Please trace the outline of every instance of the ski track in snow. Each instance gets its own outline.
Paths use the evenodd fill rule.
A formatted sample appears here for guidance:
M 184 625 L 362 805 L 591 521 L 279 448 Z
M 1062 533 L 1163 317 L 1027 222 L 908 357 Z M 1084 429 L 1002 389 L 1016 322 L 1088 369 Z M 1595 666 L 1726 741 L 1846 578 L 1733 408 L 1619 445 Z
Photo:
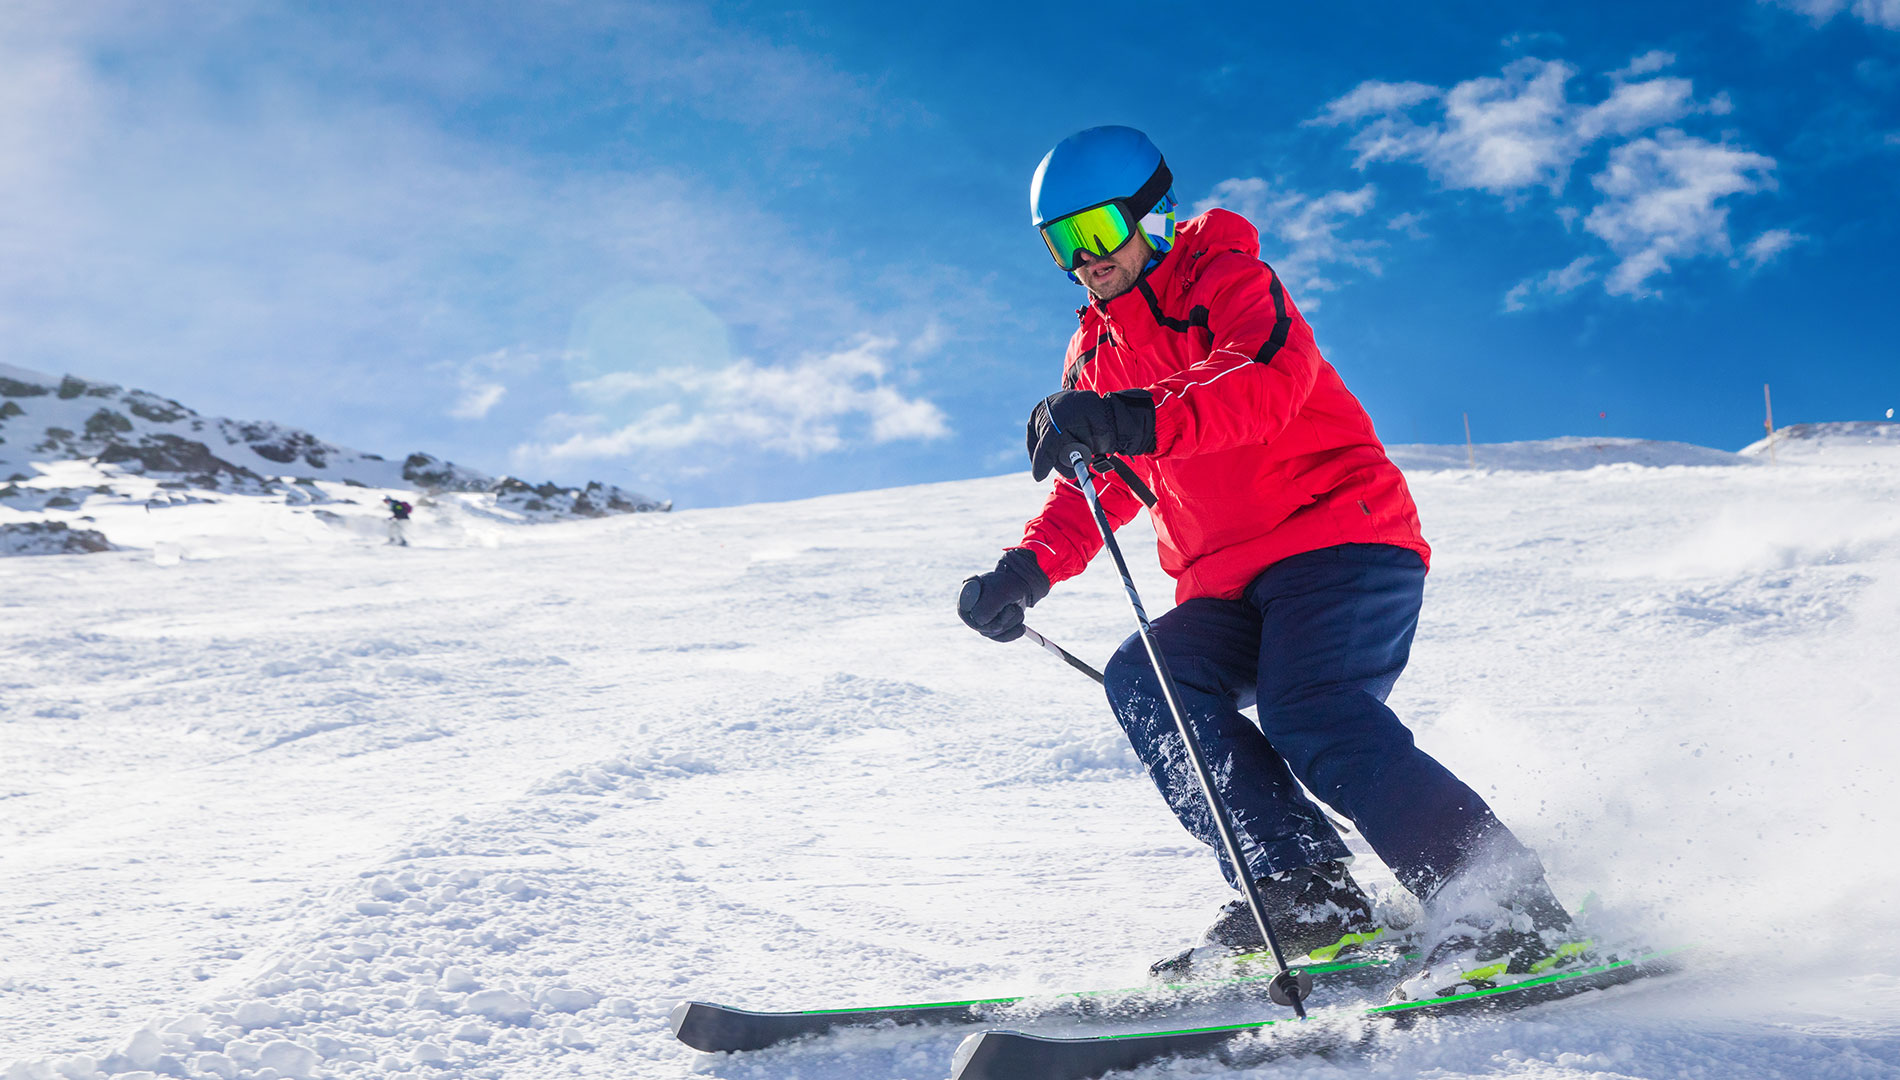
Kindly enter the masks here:
M 952 611 L 961 578 L 987 568 L 1042 495 L 1023 475 L 787 503 L 553 525 L 396 551 L 349 540 L 232 544 L 210 559 L 135 552 L 0 561 L 0 1071 L 9 1080 L 133 1077 L 493 1077 L 942 1078 L 965 1030 L 865 1031 L 749 1055 L 697 1055 L 666 1033 L 666 1011 L 684 997 L 775 1009 L 1123 986 L 1202 927 L 1226 893 L 1213 863 L 1167 816 L 1092 685 L 1032 647 L 984 643 Z M 1900 457 L 1786 463 L 1410 474 L 1436 556 L 1414 661 L 1391 700 L 1427 748 L 1476 785 L 1545 858 L 1560 893 L 1598 892 L 1604 933 L 1701 945 L 1695 971 L 1499 1020 L 1449 1020 L 1375 1038 L 1367 1057 L 1158 1064 L 1134 1075 L 1158 1077 L 1866 1077 L 1900 1075 L 1894 702 L 1900 689 Z M 1106 560 L 1031 612 L 1031 625 L 1098 663 L 1132 627 Z M 1122 533 L 1151 611 L 1171 598 L 1144 521 Z M 224 509 L 185 506 L 164 513 L 196 536 Z M 1396 885 L 1368 858 L 1359 872 L 1396 905 Z

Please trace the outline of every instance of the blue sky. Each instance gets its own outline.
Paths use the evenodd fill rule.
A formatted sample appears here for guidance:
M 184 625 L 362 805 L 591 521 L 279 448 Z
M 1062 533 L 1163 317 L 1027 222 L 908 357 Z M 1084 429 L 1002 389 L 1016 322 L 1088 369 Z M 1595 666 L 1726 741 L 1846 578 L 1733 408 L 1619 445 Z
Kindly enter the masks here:
M 1021 467 L 1022 417 L 1056 385 L 1079 291 L 1055 270 L 1028 222 L 1027 178 L 1063 134 L 1102 122 L 1140 126 L 1165 150 L 1187 208 L 1221 205 L 1249 214 L 1320 340 L 1389 442 L 1458 442 L 1467 410 L 1481 442 L 1603 432 L 1739 447 L 1759 435 L 1761 383 L 1774 383 L 1777 422 L 1877 418 L 1900 403 L 1900 359 L 1890 330 L 1900 233 L 1900 0 L 1717 0 L 1694 4 L 1211 5 L 1174 19 L 1152 5 L 483 4 L 23 3 L 0 18 L 0 361 L 139 385 L 216 414 L 279 420 L 388 455 L 417 449 L 528 478 L 603 479 L 700 506 L 992 474 Z

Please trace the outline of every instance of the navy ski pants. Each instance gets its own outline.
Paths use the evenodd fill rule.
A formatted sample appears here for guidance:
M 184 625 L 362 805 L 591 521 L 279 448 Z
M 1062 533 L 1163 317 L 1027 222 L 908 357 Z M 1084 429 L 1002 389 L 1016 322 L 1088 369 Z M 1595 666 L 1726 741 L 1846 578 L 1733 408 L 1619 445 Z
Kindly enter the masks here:
M 1184 708 L 1232 816 L 1252 878 L 1349 856 L 1336 830 L 1294 780 L 1349 820 L 1408 890 L 1426 898 L 1477 851 L 1524 851 L 1477 794 L 1414 744 L 1411 733 L 1384 703 L 1407 661 L 1421 606 L 1425 569 L 1417 553 L 1393 545 L 1347 544 L 1295 555 L 1270 566 L 1235 600 L 1191 598 L 1153 621 L 1153 633 L 1181 693 Z M 1121 645 L 1105 670 L 1107 695 L 1135 750 L 1169 805 L 1189 832 L 1215 849 L 1230 883 L 1236 880 L 1139 635 Z M 1259 726 L 1238 710 L 1257 703 Z

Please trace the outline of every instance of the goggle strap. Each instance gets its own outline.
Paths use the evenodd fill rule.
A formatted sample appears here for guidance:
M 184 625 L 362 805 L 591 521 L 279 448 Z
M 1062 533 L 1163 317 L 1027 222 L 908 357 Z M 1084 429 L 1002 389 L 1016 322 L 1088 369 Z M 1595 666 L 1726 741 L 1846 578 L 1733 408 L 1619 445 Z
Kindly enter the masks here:
M 1137 225 L 1141 217 L 1147 216 L 1172 187 L 1172 175 L 1163 158 L 1158 164 L 1154 173 L 1132 197 L 1130 201 L 1133 206 Z

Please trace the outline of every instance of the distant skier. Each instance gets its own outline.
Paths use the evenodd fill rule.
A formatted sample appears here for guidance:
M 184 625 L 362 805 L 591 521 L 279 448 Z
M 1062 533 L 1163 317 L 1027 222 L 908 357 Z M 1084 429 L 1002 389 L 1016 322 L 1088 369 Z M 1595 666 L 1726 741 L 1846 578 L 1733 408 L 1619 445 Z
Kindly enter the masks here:
M 413 508 L 410 503 L 386 495 L 383 499 L 391 514 L 388 525 L 388 544 L 408 546 L 405 534 L 405 523 L 409 521 Z
M 1132 635 L 1106 666 L 1106 693 L 1136 752 L 1183 826 L 1218 853 L 1230 884 L 1243 871 L 1256 880 L 1287 956 L 1322 960 L 1365 947 L 1387 935 L 1348 869 L 1349 849 L 1297 781 L 1349 820 L 1428 913 L 1424 969 L 1394 993 L 1399 998 L 1570 963 L 1583 952 L 1537 858 L 1499 820 L 1478 794 L 1421 750 L 1385 700 L 1409 658 L 1430 554 L 1408 489 L 1360 404 L 1326 360 L 1280 279 L 1259 257 L 1258 231 L 1241 216 L 1218 208 L 1176 225 L 1171 171 L 1147 136 L 1128 127 L 1094 127 L 1064 139 L 1041 161 L 1030 186 L 1033 220 L 1058 266 L 1090 293 L 1066 353 L 1062 389 L 1034 407 L 1026 434 L 1034 478 L 1059 477 L 1022 539 L 958 603 L 964 622 L 999 642 L 1022 636 L 1023 610 L 1084 568 L 1103 546 L 1080 488 L 1063 475 L 1072 448 L 1096 462 L 1102 505 L 1116 527 L 1135 516 L 1141 501 L 1106 455 L 1118 455 L 1157 499 L 1151 509 L 1162 567 L 1177 580 L 1176 605 L 1152 625 L 1233 817 L 1250 865 L 1229 866 L 1142 644 Z M 1226 904 L 1198 949 L 1155 966 L 1160 974 L 1181 971 L 1199 955 L 1252 953 L 1266 948 L 1243 899 Z M 1258 703 L 1259 727 L 1238 710 Z

